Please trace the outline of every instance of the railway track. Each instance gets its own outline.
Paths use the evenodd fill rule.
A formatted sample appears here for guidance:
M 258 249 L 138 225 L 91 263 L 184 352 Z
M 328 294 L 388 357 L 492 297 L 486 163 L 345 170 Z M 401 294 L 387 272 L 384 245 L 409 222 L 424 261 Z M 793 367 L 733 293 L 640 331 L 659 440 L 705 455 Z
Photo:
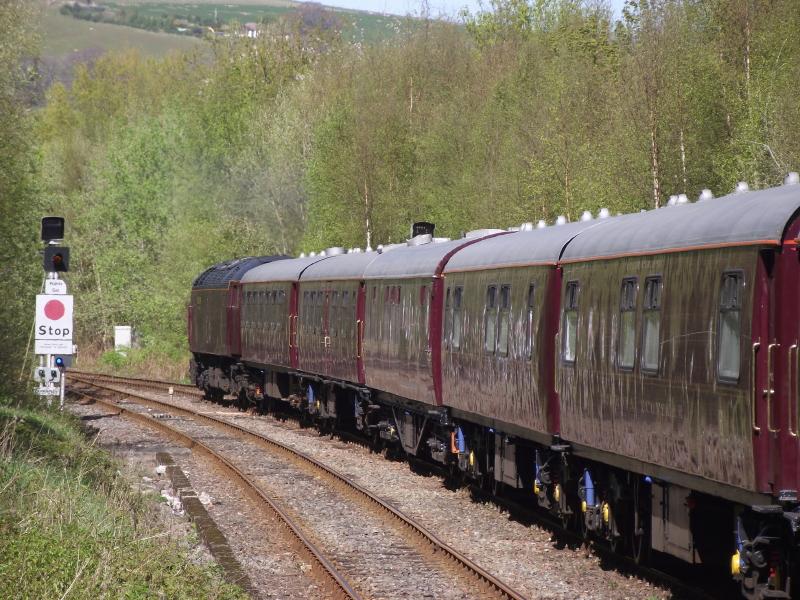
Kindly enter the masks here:
M 87 390 L 76 390 L 178 438 L 217 461 L 284 521 L 305 554 L 313 558 L 322 581 L 333 596 L 356 598 L 376 594 L 363 580 L 374 580 L 379 574 L 358 575 L 360 557 L 370 554 L 373 549 L 363 547 L 364 541 L 376 537 L 364 529 L 380 529 L 375 551 L 397 563 L 410 565 L 405 570 L 426 577 L 439 577 L 453 587 L 443 588 L 457 597 L 467 594 L 484 598 L 519 599 L 523 596 L 448 545 L 423 526 L 357 483 L 313 458 L 265 435 L 197 410 L 132 393 L 130 387 L 166 394 L 169 387 L 183 395 L 203 396 L 196 388 L 162 381 L 127 378 L 70 371 L 71 380 L 91 388 Z M 326 518 L 332 522 L 343 517 L 353 539 L 359 539 L 358 548 L 331 550 L 332 544 L 316 531 Z M 254 464 L 265 465 L 263 457 L 257 458 L 253 447 L 267 451 L 277 460 L 268 485 L 259 483 L 259 473 L 253 474 Z M 242 442 L 235 451 L 238 461 L 227 458 L 231 449 L 220 451 L 220 429 Z M 155 419 L 136 409 L 134 405 L 162 411 L 171 418 Z M 282 489 L 265 492 L 264 488 L 276 484 L 287 467 L 294 470 L 287 474 Z M 118 395 L 133 403 L 124 405 L 102 398 L 101 393 Z M 320 492 L 318 479 L 323 480 L 333 492 Z M 283 508 L 272 498 L 273 494 L 284 497 Z M 401 590 L 393 592 L 384 589 L 382 595 L 397 596 Z M 432 564 L 448 576 L 430 572 Z M 249 458 L 248 467 L 237 464 Z M 311 514 L 321 506 L 317 518 Z M 383 569 L 389 568 L 384 559 Z
M 202 454 L 239 484 L 246 494 L 260 504 L 282 523 L 294 549 L 312 565 L 312 574 L 321 585 L 326 597 L 350 600 L 360 600 L 363 598 L 327 558 L 314 542 L 309 539 L 291 516 L 284 510 L 247 474 L 226 457 L 198 439 L 168 424 L 162 420 L 153 418 L 147 414 L 123 406 L 119 403 L 81 390 L 73 390 L 80 396 L 91 400 L 123 416 L 130 418 L 157 430 Z

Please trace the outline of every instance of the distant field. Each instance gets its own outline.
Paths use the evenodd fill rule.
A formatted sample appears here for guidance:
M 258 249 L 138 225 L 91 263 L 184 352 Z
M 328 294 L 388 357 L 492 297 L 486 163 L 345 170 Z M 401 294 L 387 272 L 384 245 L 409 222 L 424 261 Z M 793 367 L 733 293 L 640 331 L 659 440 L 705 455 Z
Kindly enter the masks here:
M 106 51 L 136 48 L 143 54 L 151 56 L 162 56 L 173 50 L 183 51 L 193 49 L 203 42 L 193 37 L 151 32 L 135 28 L 99 23 L 93 23 L 62 15 L 58 11 L 58 5 L 47 8 L 41 21 L 42 51 L 44 55 L 50 57 L 65 56 L 71 53 L 92 48 Z
M 265 22 L 272 22 L 287 14 L 302 3 L 285 0 L 249 0 L 239 3 L 227 3 L 211 0 L 197 0 L 190 2 L 175 0 L 99 0 L 98 4 L 114 7 L 133 9 L 142 17 L 160 22 L 166 17 L 168 23 L 175 19 L 183 19 L 191 23 Z M 58 0 L 47 10 L 46 29 L 49 38 L 52 30 L 53 42 L 45 40 L 45 53 L 60 54 L 88 47 L 97 47 L 101 41 L 104 49 L 117 48 L 120 41 L 124 46 L 136 46 L 153 55 L 160 55 L 173 48 L 187 49 L 193 41 L 175 41 L 174 37 L 183 37 L 174 34 L 165 39 L 155 39 L 145 33 L 144 39 L 131 34 L 118 34 L 116 29 L 108 29 L 109 23 L 90 24 L 86 21 L 58 14 L 58 7 L 62 4 Z M 380 40 L 394 35 L 399 29 L 404 18 L 391 15 L 329 7 L 325 7 L 337 15 L 341 22 L 345 38 L 359 42 Z M 147 32 L 137 27 L 123 26 L 122 30 Z

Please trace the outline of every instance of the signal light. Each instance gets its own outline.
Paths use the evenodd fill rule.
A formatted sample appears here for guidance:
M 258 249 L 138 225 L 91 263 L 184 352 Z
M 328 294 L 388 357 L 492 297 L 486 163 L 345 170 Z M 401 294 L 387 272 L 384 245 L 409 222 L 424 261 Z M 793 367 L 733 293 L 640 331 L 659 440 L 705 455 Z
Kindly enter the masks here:
M 44 251 L 44 256 L 43 267 L 46 272 L 67 272 L 69 269 L 69 247 L 47 246 Z
M 54 360 L 54 365 L 60 369 L 63 370 L 72 366 L 72 359 L 73 359 L 72 355 L 55 355 Z

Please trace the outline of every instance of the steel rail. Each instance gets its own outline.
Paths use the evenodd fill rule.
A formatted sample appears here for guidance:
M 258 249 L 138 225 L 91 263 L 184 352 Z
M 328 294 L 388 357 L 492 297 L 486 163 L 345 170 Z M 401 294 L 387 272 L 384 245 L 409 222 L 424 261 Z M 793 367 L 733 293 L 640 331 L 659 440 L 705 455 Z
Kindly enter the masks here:
M 191 384 L 178 383 L 166 380 L 132 377 L 126 377 L 101 373 L 77 370 L 69 368 L 66 374 L 81 378 L 89 377 L 95 379 L 104 379 L 110 381 L 117 381 L 147 389 L 160 390 L 171 387 L 179 389 L 189 395 L 200 396 L 204 395 L 203 391 Z
M 249 438 L 268 450 L 277 451 L 292 459 L 299 459 L 327 478 L 332 480 L 343 489 L 355 491 L 365 503 L 379 509 L 392 518 L 406 531 L 412 534 L 421 542 L 429 547 L 435 555 L 446 560 L 460 568 L 478 584 L 486 593 L 511 600 L 523 600 L 524 596 L 494 576 L 443 541 L 425 527 L 393 507 L 370 491 L 333 469 L 325 465 L 308 455 L 287 445 L 241 426 L 204 414 L 150 398 L 137 397 L 145 403 L 163 410 L 170 410 L 183 415 L 203 420 L 216 426 L 237 432 L 241 436 Z M 73 374 L 73 380 L 82 381 L 87 384 L 118 393 L 128 394 L 127 390 L 122 390 L 88 381 Z
M 279 506 L 253 481 L 235 465 L 226 458 L 202 442 L 185 433 L 147 415 L 126 409 L 117 403 L 75 390 L 78 394 L 101 404 L 113 410 L 118 410 L 118 414 L 135 420 L 160 431 L 178 440 L 192 450 L 198 450 L 231 474 L 237 480 L 248 495 L 260 502 L 272 512 L 294 539 L 296 548 L 305 555 L 309 562 L 317 566 L 316 571 L 317 578 L 326 585 L 336 598 L 355 600 L 362 600 L 362 597 L 338 571 L 331 561 L 327 559 L 311 540 L 303 532 L 290 516 Z M 73 380 L 78 380 L 97 388 L 141 399 L 141 398 L 118 390 L 83 380 L 73 376 Z

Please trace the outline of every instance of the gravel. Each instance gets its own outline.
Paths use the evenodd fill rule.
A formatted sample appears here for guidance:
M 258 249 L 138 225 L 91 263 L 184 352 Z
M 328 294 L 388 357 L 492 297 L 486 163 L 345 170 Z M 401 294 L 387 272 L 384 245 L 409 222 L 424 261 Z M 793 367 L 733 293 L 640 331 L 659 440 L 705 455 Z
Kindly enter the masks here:
M 598 556 L 579 550 L 559 547 L 548 530 L 515 521 L 494 504 L 475 501 L 467 489 L 450 490 L 438 476 L 425 476 L 412 472 L 405 463 L 389 461 L 359 445 L 321 436 L 312 430 L 298 428 L 294 423 L 280 422 L 269 417 L 255 416 L 176 394 L 172 402 L 241 425 L 302 451 L 352 479 L 424 525 L 442 540 L 527 597 L 539 599 L 664 599 L 673 597 L 671 592 L 638 578 L 605 568 Z M 341 521 L 337 512 L 345 515 L 344 522 L 365 521 L 364 517 L 348 511 L 331 510 L 331 497 L 319 499 L 325 510 L 308 517 L 311 528 L 326 528 L 324 519 Z M 286 491 L 287 486 L 301 486 L 307 496 L 317 499 L 310 481 L 292 479 L 279 471 L 265 473 L 265 484 Z M 339 551 L 355 560 L 369 560 L 378 550 L 356 542 L 349 542 Z M 384 574 L 366 577 L 371 593 L 377 590 L 377 597 L 402 597 L 402 591 L 380 594 Z M 431 597 L 465 597 L 458 585 L 448 589 L 432 584 Z M 392 578 L 407 578 L 406 571 L 392 572 L 388 563 L 384 561 L 385 572 Z M 166 394 L 138 392 L 162 401 L 170 401 Z M 295 501 L 294 509 L 301 511 L 305 505 Z M 270 469 L 258 459 L 258 468 Z M 232 544 L 236 537 L 226 531 Z M 382 552 L 388 558 L 393 558 L 391 552 Z M 331 524 L 328 528 L 335 531 L 337 526 Z

